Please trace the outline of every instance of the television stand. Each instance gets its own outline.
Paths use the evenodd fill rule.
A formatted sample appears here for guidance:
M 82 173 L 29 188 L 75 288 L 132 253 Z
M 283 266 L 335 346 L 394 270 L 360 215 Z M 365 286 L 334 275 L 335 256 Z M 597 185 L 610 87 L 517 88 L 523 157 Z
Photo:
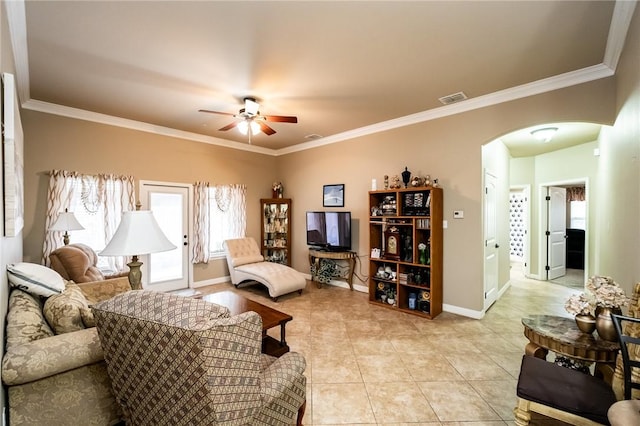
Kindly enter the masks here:
M 348 283 L 351 290 L 353 290 L 353 277 L 355 266 L 356 253 L 351 251 L 326 251 L 314 249 L 309 249 L 309 257 L 310 265 L 315 265 L 317 270 L 321 259 L 340 260 L 347 260 L 349 264 L 349 269 L 346 276 L 334 276 L 334 278 L 343 280 Z M 317 281 L 315 276 L 312 273 L 311 279 L 316 282 L 318 288 L 322 288 L 322 283 Z

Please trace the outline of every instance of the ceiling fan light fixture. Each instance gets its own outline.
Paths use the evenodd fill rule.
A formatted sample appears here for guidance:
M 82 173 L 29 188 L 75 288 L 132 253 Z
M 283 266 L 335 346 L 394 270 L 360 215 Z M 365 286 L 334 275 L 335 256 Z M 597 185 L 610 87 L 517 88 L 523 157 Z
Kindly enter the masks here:
M 237 127 L 240 132 L 244 135 L 248 134 L 249 130 L 251 130 L 251 134 L 255 135 L 261 132 L 261 129 L 259 124 L 252 120 L 244 120 L 239 123 Z
M 558 130 L 558 128 L 556 127 L 545 127 L 547 128 L 542 128 L 534 130 L 530 132 L 533 137 L 540 141 L 545 143 L 550 141 Z

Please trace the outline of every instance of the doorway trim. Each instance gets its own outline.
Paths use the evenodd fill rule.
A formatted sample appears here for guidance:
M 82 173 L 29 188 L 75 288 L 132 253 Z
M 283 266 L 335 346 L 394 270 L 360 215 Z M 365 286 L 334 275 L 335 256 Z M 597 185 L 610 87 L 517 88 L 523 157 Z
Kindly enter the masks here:
M 193 189 L 193 185 L 184 183 L 156 181 L 142 180 L 139 183 L 139 198 L 142 209 L 149 209 L 147 197 L 143 197 L 143 194 L 147 194 L 150 188 L 178 188 L 186 191 L 187 196 L 186 203 L 186 232 L 185 230 L 186 240 L 183 244 L 186 242 L 186 254 L 183 258 L 186 265 L 183 264 L 183 267 L 186 272 L 186 284 L 188 289 L 193 287 L 193 265 L 191 261 L 191 241 L 193 225 L 192 209 Z M 169 290 L 163 288 L 164 284 L 160 284 L 155 288 L 160 291 Z M 149 280 L 149 271 L 145 271 L 143 276 L 145 280 Z M 143 262 L 149 263 L 149 255 L 143 256 Z
M 538 264 L 537 279 L 543 281 L 548 281 L 545 268 L 548 248 L 546 242 L 546 236 L 543 232 L 547 229 L 548 221 L 548 216 L 545 198 L 549 187 L 566 187 L 578 185 L 585 185 L 585 200 L 586 204 L 585 215 L 585 236 L 584 259 L 584 280 L 586 281 L 588 274 L 589 268 L 590 214 L 589 216 L 590 204 L 590 186 L 588 177 L 577 178 L 559 181 L 553 181 L 541 183 L 538 186 L 538 232 L 537 238 L 538 244 Z

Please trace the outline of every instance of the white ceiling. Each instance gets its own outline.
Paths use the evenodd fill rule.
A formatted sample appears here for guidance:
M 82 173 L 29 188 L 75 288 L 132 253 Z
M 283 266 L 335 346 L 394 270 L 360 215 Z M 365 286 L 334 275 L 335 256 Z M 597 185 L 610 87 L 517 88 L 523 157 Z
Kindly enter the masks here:
M 28 1 L 6 2 L 14 47 L 19 91 L 26 108 L 167 133 L 242 149 L 262 149 L 266 152 L 284 152 L 435 117 L 612 75 L 635 2 L 599 1 L 143 1 Z M 297 115 L 299 124 L 271 123 L 277 134 L 254 136 L 251 148 L 237 130 L 219 132 L 233 117 L 198 112 L 199 108 L 237 113 L 245 96 L 258 97 L 263 115 Z M 591 141 L 595 129 L 571 125 L 575 136 L 565 135 L 570 144 Z M 443 107 L 437 98 L 463 90 L 470 99 L 452 107 Z M 515 135 L 502 139 L 509 145 L 522 143 Z M 307 135 L 320 135 L 325 138 L 311 142 Z

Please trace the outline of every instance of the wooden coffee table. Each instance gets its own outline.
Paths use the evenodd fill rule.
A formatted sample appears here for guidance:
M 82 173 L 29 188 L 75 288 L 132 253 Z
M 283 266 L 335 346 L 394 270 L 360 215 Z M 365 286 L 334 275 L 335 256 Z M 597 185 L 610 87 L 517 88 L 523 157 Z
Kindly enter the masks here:
M 281 312 L 244 297 L 232 291 L 220 291 L 222 292 L 212 293 L 199 297 L 208 302 L 227 307 L 230 311 L 231 315 L 236 315 L 250 311 L 256 312 L 262 319 L 263 342 L 262 347 L 262 352 L 269 355 L 279 357 L 290 350 L 286 342 L 285 335 L 285 329 L 286 323 L 292 320 L 292 316 Z M 267 335 L 267 330 L 275 327 L 280 325 L 280 341 Z

